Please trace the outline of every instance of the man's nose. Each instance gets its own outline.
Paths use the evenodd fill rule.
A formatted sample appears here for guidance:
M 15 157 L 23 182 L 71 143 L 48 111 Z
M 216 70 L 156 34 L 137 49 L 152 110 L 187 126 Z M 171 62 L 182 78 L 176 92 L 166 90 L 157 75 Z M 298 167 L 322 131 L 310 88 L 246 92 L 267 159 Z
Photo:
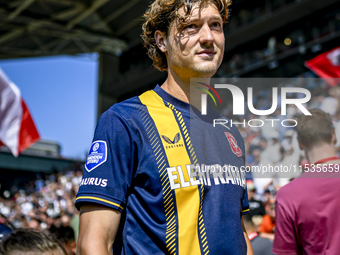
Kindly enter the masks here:
M 199 33 L 200 33 L 199 37 L 200 36 L 199 40 L 201 44 L 205 44 L 206 43 L 211 44 L 213 41 L 214 40 L 212 32 L 208 24 L 204 24 L 201 28 Z

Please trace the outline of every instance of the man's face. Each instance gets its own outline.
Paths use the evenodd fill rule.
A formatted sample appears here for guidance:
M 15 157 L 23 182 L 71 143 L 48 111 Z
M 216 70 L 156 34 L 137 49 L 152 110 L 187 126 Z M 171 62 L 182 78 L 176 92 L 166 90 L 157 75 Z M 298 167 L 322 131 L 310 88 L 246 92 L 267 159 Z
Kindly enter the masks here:
M 178 26 L 178 21 L 176 20 L 171 23 L 170 31 L 167 37 L 167 50 L 168 68 L 175 72 L 179 77 L 186 80 L 192 78 L 208 78 L 215 74 L 222 61 L 224 50 L 224 44 L 223 21 L 221 16 L 215 5 L 209 3 L 205 3 L 199 8 L 198 3 L 193 6 L 191 15 L 185 27 L 180 29 Z M 184 8 L 181 8 L 178 13 L 183 16 L 185 15 Z

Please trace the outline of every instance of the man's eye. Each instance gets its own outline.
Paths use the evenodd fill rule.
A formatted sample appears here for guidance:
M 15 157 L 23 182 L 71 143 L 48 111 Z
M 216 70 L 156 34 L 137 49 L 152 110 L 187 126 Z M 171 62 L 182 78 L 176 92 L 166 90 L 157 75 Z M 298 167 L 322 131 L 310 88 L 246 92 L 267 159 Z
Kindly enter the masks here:
M 187 29 L 193 29 L 197 27 L 193 24 L 190 24 L 185 27 Z
M 219 22 L 214 22 L 213 24 L 212 22 L 212 27 L 219 27 L 220 29 L 221 25 Z

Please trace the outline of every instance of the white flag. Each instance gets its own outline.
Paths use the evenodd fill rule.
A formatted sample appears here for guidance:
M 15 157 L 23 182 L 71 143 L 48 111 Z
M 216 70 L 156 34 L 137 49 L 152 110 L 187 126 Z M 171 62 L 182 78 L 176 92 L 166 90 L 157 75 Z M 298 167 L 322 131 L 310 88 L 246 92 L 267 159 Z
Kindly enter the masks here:
M 12 154 L 16 157 L 24 150 L 32 144 L 41 138 L 40 137 L 35 125 L 26 105 L 21 96 L 20 90 L 18 88 L 14 83 L 10 81 L 0 67 L 0 146 L 5 145 L 11 150 Z

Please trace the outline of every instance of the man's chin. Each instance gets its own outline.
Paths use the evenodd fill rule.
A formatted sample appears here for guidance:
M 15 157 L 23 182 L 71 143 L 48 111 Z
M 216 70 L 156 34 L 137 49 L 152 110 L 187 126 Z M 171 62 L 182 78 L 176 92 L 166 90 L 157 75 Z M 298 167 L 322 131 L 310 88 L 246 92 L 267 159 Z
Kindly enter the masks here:
M 195 70 L 198 75 L 198 76 L 203 77 L 210 77 L 214 75 L 217 71 L 218 67 L 217 65 L 202 65 L 204 66 L 200 66 L 195 69 L 197 70 Z

